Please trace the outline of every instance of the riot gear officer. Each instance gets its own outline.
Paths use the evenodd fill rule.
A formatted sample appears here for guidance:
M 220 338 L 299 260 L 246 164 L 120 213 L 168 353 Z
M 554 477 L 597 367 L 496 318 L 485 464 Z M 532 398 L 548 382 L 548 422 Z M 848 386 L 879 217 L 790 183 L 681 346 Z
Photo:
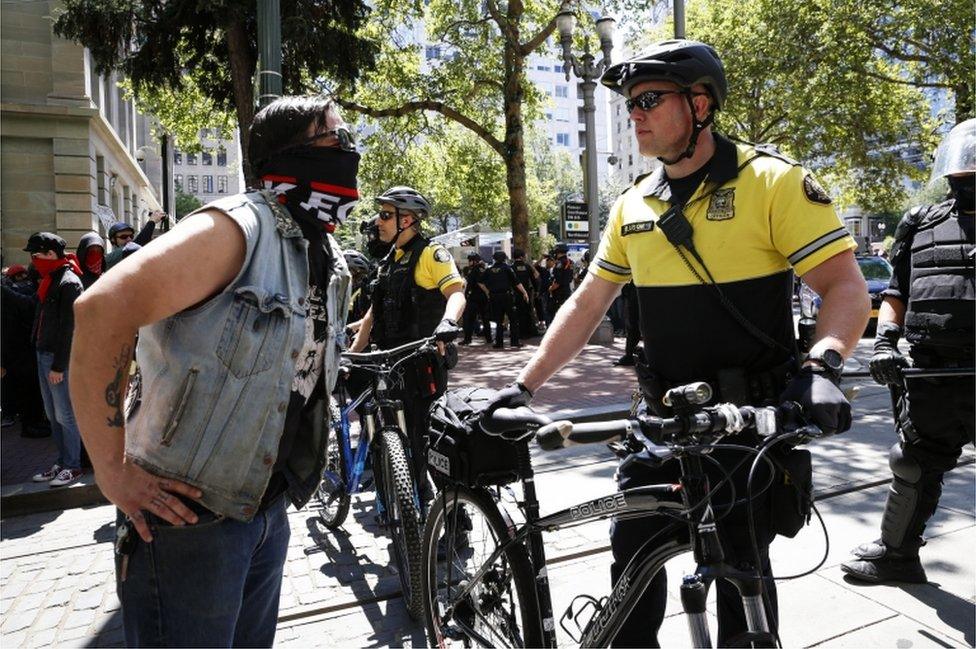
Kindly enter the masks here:
M 524 251 L 516 248 L 513 252 L 513 260 L 512 267 L 519 281 L 528 296 L 527 300 L 517 299 L 516 309 L 521 338 L 532 338 L 539 335 L 534 305 L 538 281 L 538 273 L 534 267 L 526 261 Z
M 842 564 L 842 570 L 855 579 L 871 582 L 897 581 L 922 584 L 927 581 L 918 553 L 925 525 L 938 506 L 944 473 L 954 467 L 965 444 L 974 442 L 974 382 L 972 378 L 921 378 L 905 381 L 900 369 L 913 365 L 925 368 L 973 367 L 974 363 L 974 210 L 974 183 L 976 179 L 976 118 L 955 125 L 936 152 L 931 180 L 947 179 L 951 197 L 943 203 L 915 208 L 907 213 L 897 227 L 892 252 L 894 273 L 879 314 L 874 352 L 869 365 L 876 382 L 891 386 L 899 441 L 890 449 L 889 462 L 893 476 L 881 524 L 881 538 L 854 549 L 855 560 Z M 897 344 L 903 334 L 910 346 L 910 360 L 901 354 Z
M 465 291 L 466 303 L 463 318 L 463 340 L 460 344 L 466 345 L 472 343 L 472 338 L 476 325 L 480 320 L 482 327 L 482 334 L 488 344 L 492 343 L 491 330 L 488 309 L 488 292 L 482 284 L 483 275 L 486 271 L 483 259 L 478 253 L 472 252 L 467 255 L 468 265 L 462 270 L 465 280 Z
M 572 292 L 572 284 L 574 277 L 574 270 L 572 261 L 568 257 L 568 247 L 564 244 L 557 244 L 553 250 L 553 255 L 555 259 L 555 264 L 552 270 L 552 281 L 549 288 L 551 302 L 550 320 L 562 305 L 568 299 Z
M 510 327 L 510 339 L 512 347 L 520 347 L 518 321 L 515 314 L 513 291 L 517 290 L 525 301 L 528 302 L 528 294 L 516 276 L 512 268 L 507 262 L 507 255 L 502 251 L 496 251 L 493 256 L 494 263 L 488 267 L 483 276 L 482 285 L 489 295 L 489 306 L 492 320 L 496 323 L 494 348 L 502 348 L 505 328 L 506 317 Z

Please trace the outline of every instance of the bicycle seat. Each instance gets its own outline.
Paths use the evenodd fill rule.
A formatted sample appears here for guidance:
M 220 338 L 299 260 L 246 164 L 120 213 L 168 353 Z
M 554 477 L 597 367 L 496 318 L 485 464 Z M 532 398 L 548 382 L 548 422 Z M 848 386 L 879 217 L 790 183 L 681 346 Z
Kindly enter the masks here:
M 525 406 L 515 408 L 500 408 L 492 413 L 483 413 L 479 420 L 479 425 L 485 433 L 503 437 L 512 441 L 520 441 L 533 436 L 539 427 L 551 423 L 550 419 L 546 416 L 536 412 Z

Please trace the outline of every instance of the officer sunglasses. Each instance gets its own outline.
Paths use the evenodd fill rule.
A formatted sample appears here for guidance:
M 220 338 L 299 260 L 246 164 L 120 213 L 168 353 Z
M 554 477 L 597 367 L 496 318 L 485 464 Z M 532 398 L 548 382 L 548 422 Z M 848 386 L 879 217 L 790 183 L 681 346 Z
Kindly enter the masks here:
M 398 213 L 391 211 L 380 209 L 377 215 L 379 219 L 383 221 L 387 221 L 396 217 Z
M 647 112 L 658 106 L 661 102 L 663 97 L 670 94 L 686 94 L 687 90 L 647 90 L 625 101 L 625 106 L 628 112 L 632 112 L 635 107 L 639 108 L 643 111 Z M 705 95 L 708 93 L 687 93 L 691 96 Z

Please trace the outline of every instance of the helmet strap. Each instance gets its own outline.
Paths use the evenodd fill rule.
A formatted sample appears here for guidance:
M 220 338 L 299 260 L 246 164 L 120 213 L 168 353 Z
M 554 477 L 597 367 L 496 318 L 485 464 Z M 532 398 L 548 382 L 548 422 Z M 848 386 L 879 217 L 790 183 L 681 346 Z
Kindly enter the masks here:
M 714 122 L 714 111 L 710 111 L 704 120 L 698 121 L 693 99 L 693 94 L 690 88 L 685 88 L 680 92 L 685 98 L 691 112 L 693 127 L 688 145 L 684 151 L 675 158 L 671 159 L 667 159 L 663 157 L 657 158 L 666 165 L 673 165 L 686 158 L 691 158 L 694 154 L 697 144 L 697 140 L 701 132 Z

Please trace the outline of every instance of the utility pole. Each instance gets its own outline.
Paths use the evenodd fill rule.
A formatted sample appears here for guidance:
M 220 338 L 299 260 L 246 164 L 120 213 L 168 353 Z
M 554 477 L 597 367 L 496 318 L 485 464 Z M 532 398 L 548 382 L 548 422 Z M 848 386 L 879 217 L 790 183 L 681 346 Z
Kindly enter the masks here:
M 676 39 L 685 39 L 685 13 L 684 0 L 673 0 L 674 35 Z
M 259 94 L 258 101 L 259 107 L 266 106 L 282 95 L 281 54 L 281 25 L 279 0 L 257 0 L 257 19 L 259 62 Z

